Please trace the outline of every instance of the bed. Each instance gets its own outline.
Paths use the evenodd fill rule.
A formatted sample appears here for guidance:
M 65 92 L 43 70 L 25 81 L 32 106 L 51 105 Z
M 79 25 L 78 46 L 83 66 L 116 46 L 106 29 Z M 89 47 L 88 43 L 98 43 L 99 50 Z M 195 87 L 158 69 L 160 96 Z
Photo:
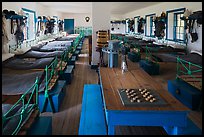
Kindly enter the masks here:
M 2 106 L 2 135 L 25 135 L 27 129 L 31 127 L 30 126 L 39 115 L 39 111 L 37 106 L 38 102 L 37 98 L 36 98 L 38 91 L 38 80 L 37 78 L 33 85 L 33 82 L 31 85 L 28 89 L 23 89 L 24 91 L 24 93 L 19 100 L 18 100 L 13 104 L 9 104 L 3 103 Z M 31 91 L 31 93 L 28 98 L 28 100 L 27 101 L 25 97 L 30 93 Z
M 31 86 L 31 84 L 33 84 L 37 77 L 40 79 L 39 83 L 37 84 L 40 84 L 40 90 L 38 91 L 43 91 L 45 81 L 44 77 L 45 77 L 45 67 L 53 63 L 57 58 L 52 57 L 50 58 L 38 58 L 40 59 L 32 58 L 24 58 L 12 57 L 3 62 L 2 63 L 2 95 L 5 96 L 22 95 L 25 90 Z
M 138 49 L 145 48 L 146 46 L 151 47 L 163 47 L 166 45 L 158 45 L 153 43 L 153 41 L 139 40 L 135 40 L 137 39 L 133 40 L 132 40 L 130 44 L 133 45 L 134 45 L 135 48 L 140 48 Z
M 5 71 L 2 75 L 2 95 L 21 95 L 31 87 L 36 80 L 36 78 L 38 78 L 40 79 L 38 83 L 39 85 L 39 92 L 42 92 L 44 90 L 45 84 L 45 78 L 44 80 L 45 72 L 43 71 L 36 71 L 28 72 L 12 70 L 12 72 L 10 71 L 6 73 Z
M 17 69 L 23 70 L 32 69 L 43 69 L 47 66 L 45 65 L 49 65 L 54 59 L 54 57 L 48 58 L 42 58 L 38 59 L 34 58 L 21 58 L 13 57 L 3 62 L 2 63 L 2 67 L 6 68 Z
M 151 59 L 152 60 L 156 62 L 172 62 L 176 64 L 177 64 L 177 71 L 176 78 L 181 79 L 191 85 L 195 87 L 200 90 L 202 90 L 202 51 L 194 51 L 194 50 L 189 53 L 184 55 L 182 54 L 168 54 L 162 53 L 154 54 L 153 52 Z
M 14 55 L 18 58 L 37 58 L 35 59 L 45 58 L 56 57 L 56 55 L 59 59 L 60 58 L 64 51 L 54 51 L 46 52 L 31 50 L 29 50 L 29 51 L 23 54 L 19 55 Z
M 141 50 L 144 51 L 148 50 L 148 52 L 153 53 L 171 53 L 169 52 L 174 53 L 179 53 L 177 52 L 181 53 L 185 53 L 184 54 L 186 53 L 186 49 L 184 48 L 180 48 L 169 46 L 159 45 L 151 46 L 147 45 L 147 47 L 141 47 L 140 51 Z
M 38 50 L 48 43 L 49 42 L 39 42 L 39 43 L 33 46 L 31 46 L 31 50 Z
M 159 62 L 175 62 L 176 64 L 177 60 L 177 57 L 179 57 L 184 60 L 188 61 L 192 63 L 197 64 L 202 66 L 202 55 L 197 53 L 197 52 L 192 51 L 192 52 L 185 55 L 182 54 L 178 55 L 180 54 L 175 54 L 159 53 L 152 53 L 152 56 Z
M 30 69 L 32 70 L 25 70 L 19 69 L 7 68 L 3 67 L 2 76 L 2 101 L 3 99 L 6 103 L 10 103 L 11 104 L 18 99 L 19 99 L 20 95 L 24 94 L 24 92 L 34 83 L 37 78 L 39 79 L 37 85 L 38 83 L 38 92 L 43 92 L 44 94 L 45 89 L 48 91 L 52 90 L 58 79 L 58 73 L 60 69 L 59 68 L 60 65 L 57 58 L 55 58 L 49 65 L 47 64 L 45 68 L 38 70 Z
M 76 38 L 76 36 L 65 36 L 63 37 L 59 37 L 54 40 L 58 41 L 74 41 Z
M 15 56 L 15 54 L 9 53 L 2 53 L 2 62 L 10 58 Z
M 56 50 L 60 51 L 58 50 L 62 51 L 65 50 L 72 45 L 73 41 L 54 41 L 47 43 L 48 44 L 38 46 L 37 48 L 37 46 L 34 48 L 30 48 L 33 50 L 47 52 L 56 51 Z

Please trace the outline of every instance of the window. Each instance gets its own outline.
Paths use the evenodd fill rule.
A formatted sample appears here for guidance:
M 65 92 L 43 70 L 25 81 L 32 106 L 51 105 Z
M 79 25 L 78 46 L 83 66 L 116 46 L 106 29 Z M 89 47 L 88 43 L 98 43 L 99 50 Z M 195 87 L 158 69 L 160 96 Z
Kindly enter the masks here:
M 174 41 L 184 41 L 185 39 L 185 33 L 184 26 L 185 28 L 184 21 L 185 20 L 182 20 L 179 18 L 183 16 L 183 12 L 181 13 L 174 13 Z
M 58 21 L 58 17 L 57 16 L 53 16 L 54 21 L 55 19 L 54 26 L 54 30 L 53 34 L 57 34 L 59 32 Z
M 153 16 L 157 15 L 155 14 L 150 14 L 145 16 L 146 22 L 145 32 L 145 36 L 154 37 L 155 25 L 153 21 Z
M 153 16 L 151 16 L 150 19 L 150 36 L 153 37 L 154 37 L 155 25 L 155 23 L 153 21 Z
M 185 40 L 185 24 L 184 20 L 181 20 L 180 17 L 182 17 L 185 11 L 185 8 L 179 8 L 181 9 L 170 10 L 166 12 L 167 18 L 167 22 L 166 26 L 167 24 L 166 31 L 166 39 L 172 41 L 179 42 L 183 42 L 184 44 Z
M 25 26 L 23 31 L 24 33 L 24 39 L 27 40 L 34 40 L 36 36 L 36 16 L 35 11 L 30 10 L 28 9 L 22 8 L 22 9 L 26 16 L 27 17 L 26 22 L 26 28 Z
M 25 28 L 23 30 L 24 36 L 24 40 L 27 40 L 28 38 L 28 32 L 29 22 L 27 19 L 25 23 Z M 29 18 L 29 14 L 27 13 L 25 13 L 25 14 L 27 18 L 28 19 Z
M 136 34 L 140 33 L 138 31 L 138 23 L 140 16 L 136 16 L 135 18 L 134 16 L 134 21 L 135 25 L 134 23 L 135 28 L 135 32 L 134 30 L 135 34 Z
M 128 26 L 130 25 L 128 23 L 129 19 L 124 20 L 126 21 L 125 24 L 125 32 L 128 33 L 130 32 L 128 31 L 130 31 Z

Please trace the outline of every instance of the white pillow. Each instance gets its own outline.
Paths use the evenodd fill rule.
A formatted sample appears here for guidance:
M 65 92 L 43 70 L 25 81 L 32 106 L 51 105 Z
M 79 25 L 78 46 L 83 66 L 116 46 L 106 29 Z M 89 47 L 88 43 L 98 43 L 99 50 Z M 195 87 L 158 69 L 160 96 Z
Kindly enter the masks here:
M 25 48 L 18 49 L 12 53 L 15 53 L 13 54 L 19 55 L 23 54 L 32 48 L 30 47 L 23 47 Z
M 202 56 L 202 50 L 198 51 L 199 50 L 191 50 L 190 53 L 196 53 Z
M 2 54 L 2 62 L 14 56 L 16 54 L 7 53 L 6 54 Z

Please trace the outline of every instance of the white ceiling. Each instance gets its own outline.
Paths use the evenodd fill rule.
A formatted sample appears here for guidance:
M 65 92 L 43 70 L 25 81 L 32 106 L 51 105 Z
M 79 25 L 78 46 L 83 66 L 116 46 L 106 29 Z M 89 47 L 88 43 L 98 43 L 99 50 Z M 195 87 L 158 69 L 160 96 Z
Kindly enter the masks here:
M 140 9 L 156 4 L 160 3 L 158 2 L 110 2 L 111 4 L 111 13 L 114 14 L 125 14 L 132 11 Z
M 53 8 L 57 11 L 64 13 L 91 13 L 92 9 L 92 2 L 38 2 L 41 4 L 48 7 Z M 107 2 L 107 4 L 111 6 L 111 13 L 114 14 L 125 14 L 132 11 L 146 7 L 156 4 L 160 3 L 158 2 Z

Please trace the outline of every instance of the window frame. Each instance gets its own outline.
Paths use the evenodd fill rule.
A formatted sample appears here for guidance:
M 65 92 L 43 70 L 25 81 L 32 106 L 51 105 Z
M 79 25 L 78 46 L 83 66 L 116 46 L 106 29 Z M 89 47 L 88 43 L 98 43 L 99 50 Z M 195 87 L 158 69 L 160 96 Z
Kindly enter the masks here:
M 176 37 L 177 34 L 175 28 L 176 30 L 175 25 L 176 27 L 175 21 L 176 23 L 175 19 L 177 14 L 183 14 L 185 12 L 186 8 L 178 8 L 180 9 L 175 9 L 166 11 L 166 40 L 171 41 L 185 43 L 186 40 L 185 35 L 185 28 L 184 31 L 184 40 L 177 40 Z M 170 23 L 168 23 L 169 19 L 169 14 L 172 13 L 173 13 L 173 39 L 168 38 L 168 36 L 169 34 L 168 35 L 169 28 L 168 24 Z M 186 24 L 184 21 L 184 29 L 186 25 Z
M 140 18 L 140 16 L 135 16 L 134 18 L 134 33 L 136 34 L 140 34 L 138 31 L 138 23 L 137 24 L 137 26 L 135 26 L 135 23 L 136 21 L 137 23 Z M 135 28 L 137 28 L 137 32 L 135 32 L 136 29 Z
M 175 28 L 179 27 L 177 25 L 178 22 L 177 15 L 181 14 L 180 15 L 185 13 L 183 12 L 177 12 L 175 13 L 174 14 L 174 33 L 173 37 L 174 41 L 178 42 L 182 42 L 185 41 L 185 29 L 184 29 L 186 24 L 185 23 L 184 21 L 183 32 L 183 33 L 180 32 L 180 27 L 179 29 L 179 33 L 177 33 L 177 29 Z M 183 34 L 183 39 L 182 39 L 176 38 L 178 37 L 176 36 L 182 34 Z M 181 19 L 180 22 L 181 24 Z
M 33 32 L 34 38 L 28 39 L 25 40 L 27 41 L 31 41 L 36 39 L 36 23 L 37 21 L 36 16 L 36 12 L 32 10 L 26 8 L 22 8 L 22 11 L 26 13 L 27 16 L 28 13 L 31 14 L 29 13 L 33 14 L 34 20 L 33 18 L 34 23 L 33 21 L 34 25 L 34 32 L 33 30 L 34 34 Z M 27 32 L 27 39 L 28 37 L 28 30 L 31 28 L 28 28 L 26 34 Z M 31 20 L 27 21 L 28 22 Z
M 129 25 L 128 22 L 130 19 L 131 18 L 126 18 L 125 20 L 125 33 L 129 33 L 130 31 L 129 27 L 127 26 Z M 128 28 L 128 31 L 126 31 L 127 29 L 126 28 Z
M 54 18 L 56 22 L 54 23 L 55 27 L 54 25 L 54 30 L 53 34 L 57 34 L 58 33 L 59 33 L 58 20 L 58 16 L 53 16 L 53 18 Z M 56 29 L 56 33 L 55 33 L 55 29 Z
M 145 27 L 145 36 L 148 37 L 156 37 L 154 36 L 156 35 L 152 34 L 153 24 L 154 23 L 153 20 L 153 16 L 156 16 L 156 13 L 152 13 L 152 14 L 145 15 L 146 24 Z M 149 32 L 150 30 L 150 35 L 147 35 L 147 18 L 150 17 L 150 23 L 149 21 L 150 25 L 150 29 Z M 154 24 L 154 28 L 155 30 L 155 26 Z

